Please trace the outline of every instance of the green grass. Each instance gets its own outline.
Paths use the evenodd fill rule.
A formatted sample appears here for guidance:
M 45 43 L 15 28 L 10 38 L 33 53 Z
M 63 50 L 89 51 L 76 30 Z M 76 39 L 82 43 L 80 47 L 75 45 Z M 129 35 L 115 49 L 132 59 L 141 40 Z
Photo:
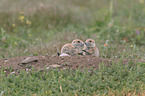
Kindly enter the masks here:
M 128 54 L 132 55 L 132 51 L 139 55 L 144 56 L 143 51 L 144 53 L 145 37 L 144 30 L 145 30 L 144 26 L 145 22 L 144 20 L 145 10 L 144 4 L 137 0 L 129 0 L 125 1 L 121 0 L 100 0 L 102 1 L 95 0 L 87 1 L 83 2 L 82 0 L 78 1 L 74 0 L 73 1 L 61 0 L 56 2 L 52 0 L 44 0 L 35 2 L 34 0 L 29 1 L 15 0 L 10 1 L 4 0 L 0 0 L 2 1 L 0 7 L 1 11 L 0 12 L 0 50 L 1 58 L 18 56 L 27 55 L 27 56 L 35 54 L 39 54 L 43 55 L 47 54 L 51 56 L 52 55 L 56 54 L 56 51 L 61 49 L 62 46 L 66 43 L 70 43 L 74 38 L 79 38 L 85 41 L 87 38 L 91 38 L 95 40 L 100 50 L 100 56 L 106 57 L 118 56 L 118 57 L 122 56 L 123 50 L 127 51 L 125 52 L 127 58 Z M 115 49 L 117 50 L 109 50 L 108 48 L 104 48 L 104 43 L 105 45 L 106 40 L 109 40 L 108 45 L 110 49 Z M 21 16 L 24 16 L 24 20 L 17 19 Z M 28 19 L 31 23 L 31 25 L 25 23 Z M 130 45 L 135 45 L 135 48 L 129 48 Z M 15 23 L 15 27 L 11 26 Z M 136 31 L 140 31 L 137 35 Z M 111 54 L 115 52 L 117 54 Z M 120 47 L 123 46 L 124 48 Z
M 74 39 L 78 38 L 84 41 L 88 38 L 94 39 L 100 51 L 100 57 L 107 58 L 116 58 L 145 59 L 145 18 L 144 20 L 145 12 L 145 0 L 78 0 L 58 0 L 57 2 L 54 0 L 1 0 L 0 3 L 0 58 L 4 58 L 20 56 L 46 55 L 56 55 L 57 50 L 61 51 L 60 50 L 62 46 L 66 43 L 70 43 Z M 130 92 L 138 94 L 138 92 L 145 90 L 144 77 L 145 77 L 144 70 L 139 64 L 133 67 L 124 66 L 120 63 L 107 68 L 101 66 L 99 70 L 95 70 L 91 77 L 90 73 L 86 71 L 82 72 L 83 71 L 77 70 L 73 71 L 69 70 L 58 72 L 59 71 L 49 70 L 43 73 L 32 70 L 33 74 L 28 74 L 22 70 L 20 75 L 16 75 L 12 74 L 6 77 L 4 75 L 3 69 L 1 69 L 1 87 L 0 91 L 4 91 L 4 95 L 38 95 L 46 95 L 50 94 L 59 95 L 73 95 L 77 94 L 88 95 L 98 94 L 102 95 L 111 94 L 130 94 Z M 18 19 L 23 16 L 25 17 L 22 21 Z M 28 25 L 28 19 L 32 23 Z M 63 88 L 61 93 L 60 86 Z M 107 47 L 103 45 L 107 43 Z
M 121 59 L 116 65 L 112 60 L 112 65 L 109 67 L 105 67 L 104 64 L 100 64 L 98 70 L 86 69 L 82 70 L 76 69 L 78 70 L 73 70 L 67 69 L 58 71 L 53 69 L 44 70 L 44 72 L 34 70 L 33 68 L 30 72 L 22 70 L 21 70 L 18 75 L 13 74 L 11 73 L 10 75 L 6 76 L 5 75 L 4 69 L 1 69 L 0 74 L 1 74 L 0 85 L 1 85 L 0 89 L 1 93 L 3 91 L 4 96 L 26 95 L 31 96 L 35 94 L 35 96 L 48 96 L 46 95 L 68 96 L 77 94 L 78 95 L 85 95 L 83 96 L 90 95 L 111 95 L 123 95 L 134 94 L 139 95 L 143 94 L 143 93 L 145 89 L 145 67 L 143 67 L 144 64 L 139 63 L 135 66 L 133 62 L 129 62 L 126 66 L 121 64 Z

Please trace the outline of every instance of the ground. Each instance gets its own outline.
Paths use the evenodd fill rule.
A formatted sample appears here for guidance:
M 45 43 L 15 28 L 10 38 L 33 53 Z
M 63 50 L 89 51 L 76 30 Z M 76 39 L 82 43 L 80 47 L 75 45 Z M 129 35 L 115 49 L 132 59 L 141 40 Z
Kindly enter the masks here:
M 141 63 L 145 62 L 145 60 L 135 59 L 127 59 L 121 58 L 123 59 L 119 58 L 121 59 L 117 58 L 119 59 L 100 58 L 95 56 L 70 56 L 66 57 L 50 56 L 34 56 L 39 60 L 35 62 L 31 62 L 26 64 L 22 64 L 22 61 L 26 59 L 28 57 L 26 56 L 22 56 L 20 57 L 5 58 L 0 60 L 0 67 L 10 68 L 12 67 L 14 71 L 20 71 L 22 69 L 31 69 L 32 67 L 32 66 L 36 69 L 44 70 L 45 69 L 48 67 L 52 68 L 51 67 L 51 65 L 60 65 L 60 68 L 59 67 L 57 68 L 65 70 L 63 69 L 67 68 L 65 69 L 70 69 L 89 68 L 98 69 L 100 63 L 101 64 L 105 64 L 105 66 L 109 66 L 114 62 L 116 63 L 120 61 L 121 62 L 123 63 L 121 64 L 128 64 L 128 62 L 133 62 L 133 64 L 137 64 L 143 62 Z

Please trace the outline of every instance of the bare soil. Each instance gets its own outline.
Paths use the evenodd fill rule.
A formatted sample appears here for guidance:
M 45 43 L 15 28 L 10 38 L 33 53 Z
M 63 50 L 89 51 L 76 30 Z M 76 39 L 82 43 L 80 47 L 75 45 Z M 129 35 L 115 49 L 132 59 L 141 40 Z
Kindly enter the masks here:
M 36 69 L 42 69 L 42 70 L 44 69 L 51 68 L 52 64 L 53 65 L 59 66 L 59 69 L 71 69 L 86 68 L 90 68 L 97 69 L 99 65 L 99 64 L 103 64 L 103 62 L 106 66 L 110 66 L 112 63 L 112 61 L 118 62 L 122 62 L 122 64 L 128 64 L 128 62 L 133 62 L 133 64 L 137 64 L 139 62 L 145 62 L 145 60 L 133 59 L 132 60 L 128 59 L 114 59 L 104 58 L 100 58 L 93 56 L 80 56 L 66 57 L 50 56 L 36 56 L 38 57 L 38 61 L 37 62 L 33 62 L 25 64 L 20 63 L 26 58 L 27 58 L 27 56 L 23 56 L 21 57 L 17 57 L 9 58 L 5 59 L 7 58 L 0 59 L 0 68 L 4 68 L 2 67 L 9 69 L 7 68 L 12 68 L 14 71 L 22 69 L 25 70 L 31 69 L 32 67 L 32 66 Z

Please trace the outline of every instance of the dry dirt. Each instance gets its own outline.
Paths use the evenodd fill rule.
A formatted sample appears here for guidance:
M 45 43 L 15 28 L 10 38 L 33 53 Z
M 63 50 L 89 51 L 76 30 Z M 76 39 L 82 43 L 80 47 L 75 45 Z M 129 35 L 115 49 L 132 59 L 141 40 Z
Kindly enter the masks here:
M 21 64 L 22 60 L 23 60 L 28 57 L 26 56 L 24 56 L 20 57 L 6 58 L 0 59 L 0 68 L 4 68 L 3 67 L 7 69 L 11 67 L 13 70 L 14 71 L 21 70 L 19 69 L 27 70 L 32 68 L 32 66 L 36 69 L 42 69 L 42 70 L 47 68 L 51 68 L 52 65 L 55 65 L 52 67 L 57 66 L 59 66 L 59 69 L 65 69 L 65 68 L 69 69 L 86 68 L 91 68 L 89 67 L 96 69 L 98 68 L 99 64 L 103 63 L 107 66 L 111 65 L 112 64 L 111 61 L 119 62 L 118 61 L 120 60 L 118 59 L 101 58 L 100 58 L 92 56 L 82 56 L 66 57 L 50 56 L 36 56 L 38 57 L 38 61 L 37 62 L 33 62 L 26 64 Z M 134 60 L 130 60 L 135 64 L 139 62 L 145 62 L 145 60 L 141 60 L 138 59 Z M 131 61 L 128 59 L 123 59 L 122 61 L 121 59 L 122 64 L 126 64 Z

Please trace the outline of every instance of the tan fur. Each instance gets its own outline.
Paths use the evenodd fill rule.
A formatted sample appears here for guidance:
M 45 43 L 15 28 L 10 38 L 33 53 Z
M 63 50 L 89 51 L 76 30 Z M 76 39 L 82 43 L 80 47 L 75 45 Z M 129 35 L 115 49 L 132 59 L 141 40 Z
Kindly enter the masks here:
M 99 58 L 99 51 L 95 44 L 95 41 L 92 39 L 88 39 L 85 41 L 85 45 L 87 45 L 83 47 L 85 48 L 83 49 L 85 53 L 85 55 L 87 55 L 98 56 Z
M 73 56 L 75 56 L 77 53 L 74 46 L 71 44 L 65 44 L 61 49 L 61 54 L 65 54 L 63 53 Z
M 72 41 L 72 45 L 74 46 L 77 53 L 78 54 L 82 54 L 82 56 L 84 52 L 82 51 L 84 47 L 84 45 L 85 45 L 83 41 L 79 39 L 76 39 Z

